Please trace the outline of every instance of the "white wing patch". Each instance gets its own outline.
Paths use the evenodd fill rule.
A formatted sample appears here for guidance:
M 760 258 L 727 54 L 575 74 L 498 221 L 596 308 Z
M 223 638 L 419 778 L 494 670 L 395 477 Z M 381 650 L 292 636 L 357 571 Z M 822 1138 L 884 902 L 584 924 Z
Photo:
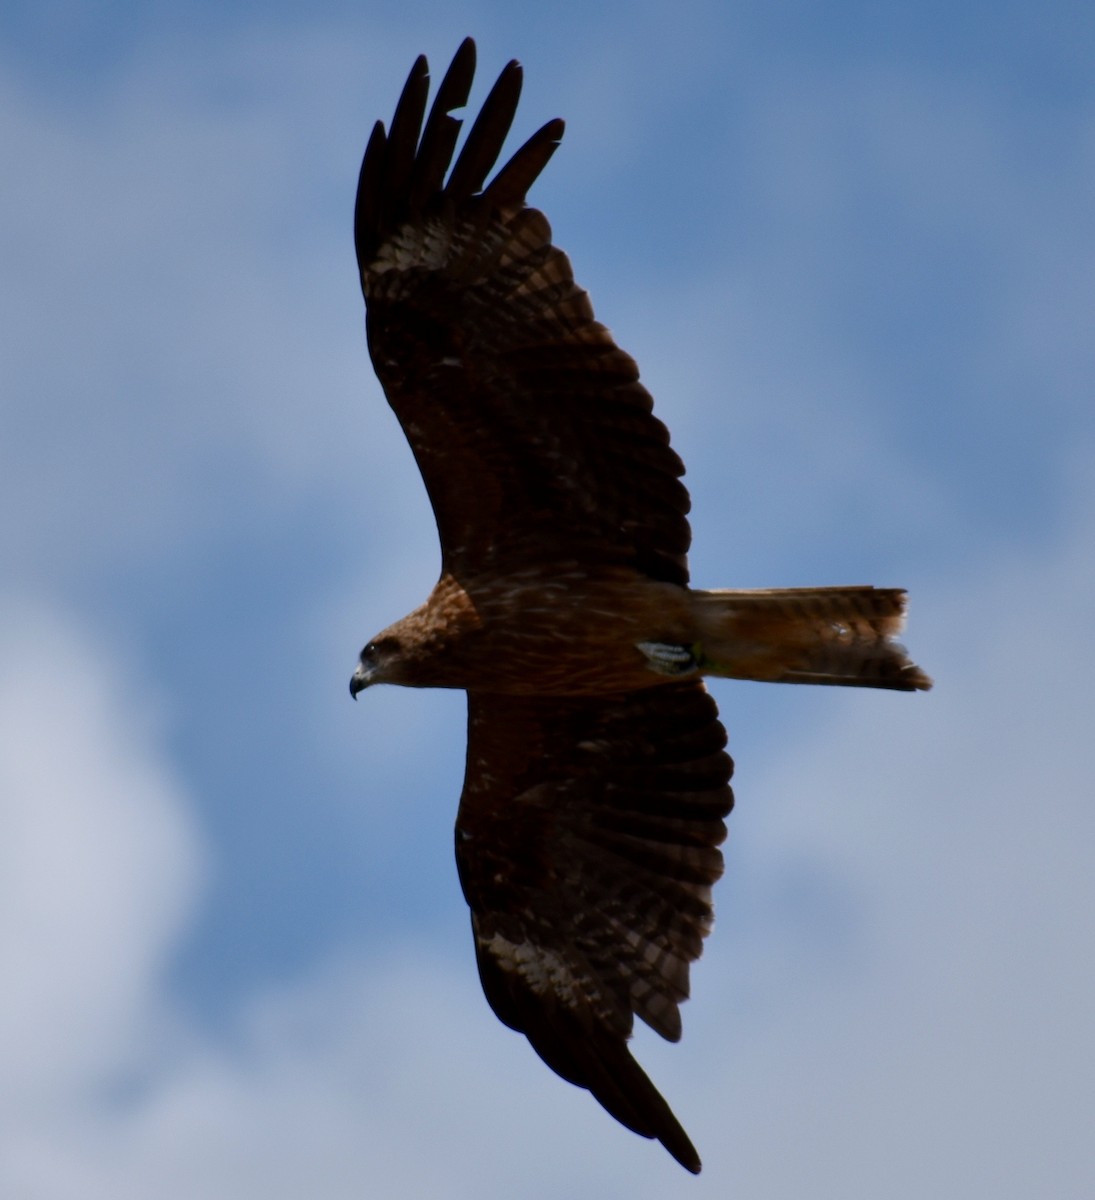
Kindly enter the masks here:
M 596 991 L 591 997 L 588 979 L 579 979 L 560 955 L 529 941 L 515 943 L 496 933 L 483 942 L 484 948 L 490 952 L 503 970 L 518 975 L 534 993 L 541 996 L 550 995 L 560 999 L 570 1007 L 577 1008 L 585 1001 L 599 999 Z
M 369 264 L 369 274 L 381 275 L 392 270 L 402 271 L 417 267 L 437 270 L 443 267 L 451 258 L 453 237 L 456 229 L 436 219 L 421 225 L 411 222 L 404 225 L 381 245 L 374 261 Z

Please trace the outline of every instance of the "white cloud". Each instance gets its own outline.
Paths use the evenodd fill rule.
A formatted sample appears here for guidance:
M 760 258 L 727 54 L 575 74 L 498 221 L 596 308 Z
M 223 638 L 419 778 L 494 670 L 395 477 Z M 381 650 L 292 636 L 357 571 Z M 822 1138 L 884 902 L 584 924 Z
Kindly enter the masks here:
M 146 1048 L 148 1039 L 166 1034 L 164 1012 L 148 1008 L 148 992 L 162 986 L 164 968 L 183 923 L 190 917 L 201 868 L 201 855 L 182 795 L 156 746 L 155 697 L 139 696 L 86 629 L 45 605 L 7 596 L 0 642 L 0 729 L 0 804 L 3 832 L 0 886 L 0 995 L 0 1104 L 8 1132 L 67 1110 L 76 1099 L 112 1082 Z

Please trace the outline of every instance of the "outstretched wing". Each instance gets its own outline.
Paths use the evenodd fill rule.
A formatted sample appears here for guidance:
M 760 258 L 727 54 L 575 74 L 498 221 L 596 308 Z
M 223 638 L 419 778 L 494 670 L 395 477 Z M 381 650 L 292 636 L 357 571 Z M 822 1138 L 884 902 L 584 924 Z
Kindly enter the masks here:
M 631 359 L 594 318 L 588 295 L 575 284 L 567 256 L 551 244 L 551 230 L 543 214 L 525 205 L 525 194 L 559 143 L 564 124 L 556 119 L 542 127 L 487 184 L 516 110 L 522 75 L 516 61 L 505 67 L 450 170 L 460 122 L 449 114 L 466 103 L 474 72 L 475 52 L 472 40 L 464 41 L 442 83 L 423 129 L 429 81 L 426 59 L 417 59 L 388 130 L 377 123 L 363 160 L 355 216 L 355 239 L 367 314 L 369 346 L 375 369 L 417 458 L 437 518 L 445 568 L 456 575 L 563 561 L 631 565 L 657 579 L 687 583 L 688 494 L 680 480 L 683 470 Z
M 686 1133 L 627 1048 L 635 1014 L 670 1041 L 681 1037 L 679 1005 L 689 995 L 689 968 L 712 924 L 711 886 L 722 873 L 723 820 L 732 806 L 730 759 L 714 702 L 698 681 L 591 699 L 519 697 L 469 693 L 469 738 L 467 774 L 456 827 L 456 852 L 462 887 L 471 909 L 479 969 L 486 997 L 501 1021 L 526 1035 L 541 1058 L 562 1077 L 588 1090 L 626 1127 L 659 1141 L 685 1168 L 698 1173 L 701 1162 Z

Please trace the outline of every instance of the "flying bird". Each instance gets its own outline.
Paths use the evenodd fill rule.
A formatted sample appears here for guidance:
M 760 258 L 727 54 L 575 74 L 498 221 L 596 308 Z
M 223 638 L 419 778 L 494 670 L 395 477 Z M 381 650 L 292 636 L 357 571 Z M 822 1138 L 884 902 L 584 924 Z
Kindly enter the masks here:
M 685 1131 L 627 1047 L 636 1016 L 671 1042 L 681 1037 L 680 1005 L 689 995 L 689 970 L 712 926 L 711 888 L 724 869 L 720 847 L 733 801 L 725 734 L 704 676 L 916 690 L 932 684 L 894 639 L 903 625 L 905 591 L 864 586 L 757 590 L 697 590 L 688 586 L 689 501 L 679 460 L 632 360 L 597 320 L 543 214 L 526 204 L 526 194 L 561 142 L 563 121 L 546 123 L 491 177 L 516 111 L 523 76 L 518 62 L 506 65 L 452 161 L 475 67 L 474 42 L 462 43 L 426 116 L 430 77 L 424 56 L 415 61 L 389 128 L 375 124 L 361 168 L 355 212 L 355 240 L 373 366 L 418 462 L 439 529 L 441 577 L 426 602 L 365 645 L 350 685 L 352 695 L 375 683 L 464 689 L 469 697 L 466 774 L 455 827 L 455 850 L 484 992 L 500 1021 L 524 1034 L 548 1067 L 593 1095 L 625 1127 L 660 1142 L 685 1169 L 699 1173 L 700 1159 Z

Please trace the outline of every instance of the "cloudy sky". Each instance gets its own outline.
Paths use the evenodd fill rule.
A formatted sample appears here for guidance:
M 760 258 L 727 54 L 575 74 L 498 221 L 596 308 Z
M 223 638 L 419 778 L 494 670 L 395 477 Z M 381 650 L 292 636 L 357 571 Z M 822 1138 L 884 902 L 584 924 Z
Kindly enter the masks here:
M 341 2 L 173 5 L 16 0 L 0 9 L 0 1195 L 22 1200 L 589 1196 L 1086 1198 L 1093 1193 L 1090 1117 L 1095 1107 L 1095 812 L 1089 775 L 1095 658 L 1095 30 L 1086 4 L 667 3 Z M 355 176 L 371 121 L 388 116 L 413 57 L 424 50 L 438 72 L 466 33 L 481 46 L 476 100 L 510 56 L 527 66 L 516 140 L 557 114 L 568 119 L 567 139 L 534 192 L 604 319 L 636 358 L 689 467 L 699 585 L 877 583 L 911 589 L 910 646 L 938 687 L 914 696 L 715 684 L 739 771 L 718 918 L 676 1048 L 640 1033 L 636 1050 L 694 1138 L 706 1165 L 697 1181 L 545 1068 L 482 1000 L 450 848 L 464 744 L 462 696 L 377 690 L 352 706 L 345 687 L 362 641 L 422 599 L 438 570 L 434 526 L 413 462 L 369 369 L 349 231 Z

